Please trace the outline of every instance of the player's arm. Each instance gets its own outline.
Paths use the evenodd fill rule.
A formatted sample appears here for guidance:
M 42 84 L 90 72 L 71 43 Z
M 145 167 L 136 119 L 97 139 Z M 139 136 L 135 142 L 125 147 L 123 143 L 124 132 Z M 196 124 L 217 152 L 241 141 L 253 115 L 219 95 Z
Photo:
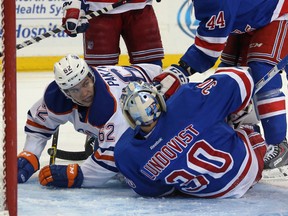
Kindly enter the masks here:
M 25 127 L 26 138 L 24 146 L 23 151 L 18 154 L 18 183 L 23 183 L 27 181 L 39 168 L 39 159 L 45 147 L 47 142 L 55 132 L 60 124 L 64 124 L 67 120 L 65 116 L 57 115 L 55 113 L 48 109 L 49 105 L 45 102 L 43 97 L 34 104 L 27 113 L 27 119 Z M 44 92 L 47 93 L 47 90 Z
M 148 197 L 157 197 L 166 196 L 172 194 L 174 191 L 174 187 L 170 185 L 164 184 L 162 184 L 158 182 L 149 181 L 146 176 L 140 172 L 136 171 L 139 169 L 136 167 L 134 167 L 130 160 L 128 162 L 126 159 L 125 151 L 117 149 L 120 151 L 116 151 L 115 158 L 116 156 L 116 165 L 119 170 L 119 172 L 123 174 L 126 184 L 138 194 L 138 195 Z M 119 145 L 125 145 L 125 143 L 119 143 Z
M 157 88 L 160 93 L 163 94 L 164 98 L 167 99 L 178 90 L 181 85 L 189 83 L 189 76 L 190 74 L 180 66 L 174 64 L 169 67 L 163 70 L 163 72 L 159 75 L 153 78 L 153 85 Z
M 227 40 L 228 36 L 232 30 L 235 19 L 240 2 L 232 0 L 233 1 L 221 0 L 207 0 L 209 1 L 194 0 L 193 6 L 196 18 L 200 23 L 196 25 L 198 25 L 194 44 L 190 46 L 186 52 L 182 57 L 180 62 L 182 62 L 181 65 L 186 65 L 185 68 L 189 68 L 191 71 L 198 72 L 204 72 L 213 66 L 219 57 L 224 47 Z
M 84 2 L 84 0 L 66 0 L 63 4 L 63 14 L 62 23 L 65 27 L 65 32 L 71 37 L 76 37 L 78 33 L 83 33 L 88 29 L 89 25 L 88 19 L 84 17 L 85 15 L 89 10 L 89 5 Z
M 146 179 L 142 177 L 138 177 L 133 179 L 133 181 L 128 178 L 125 178 L 126 183 L 134 190 L 134 192 L 141 196 L 148 197 L 160 197 L 172 195 L 175 191 L 175 189 L 173 186 L 165 185 L 160 184 L 156 182 L 155 183 L 150 181 L 145 183 Z
M 194 88 L 201 92 L 202 98 L 204 102 L 206 107 L 211 107 L 210 112 L 214 114 L 210 117 L 212 118 L 224 119 L 230 114 L 234 112 L 238 112 L 248 106 L 253 95 L 254 91 L 254 83 L 252 78 L 248 70 L 232 67 L 225 68 L 221 68 L 217 69 L 215 73 L 203 82 L 199 84 Z
M 38 175 L 39 181 L 42 186 L 49 186 L 63 188 L 81 188 L 79 187 L 88 188 L 92 188 L 102 187 L 105 183 L 113 178 L 118 173 L 116 169 L 111 170 L 104 166 L 93 158 L 93 156 L 89 156 L 80 167 L 78 164 L 60 165 L 48 165 L 44 167 L 40 170 Z

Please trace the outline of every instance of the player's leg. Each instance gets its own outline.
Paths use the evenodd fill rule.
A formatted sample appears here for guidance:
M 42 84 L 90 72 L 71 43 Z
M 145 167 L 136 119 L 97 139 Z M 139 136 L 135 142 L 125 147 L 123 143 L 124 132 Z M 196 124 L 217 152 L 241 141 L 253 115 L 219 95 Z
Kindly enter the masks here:
M 265 159 L 265 168 L 273 168 L 282 166 L 288 164 L 288 147 L 286 139 L 287 127 L 285 100 L 285 96 L 281 90 L 282 86 L 282 82 L 280 74 L 278 74 L 272 79 L 257 93 L 256 98 L 258 111 L 264 132 L 266 142 L 269 146 Z M 248 65 L 251 69 L 253 78 L 256 84 L 279 60 L 288 54 L 288 35 L 284 33 L 288 31 L 288 26 L 287 21 L 276 21 L 255 32 L 249 46 L 248 55 Z
M 255 183 L 256 183 L 260 180 L 262 176 L 262 172 L 264 167 L 264 157 L 267 149 L 265 141 L 261 135 L 261 134 L 255 131 L 253 127 L 245 125 L 244 125 L 240 127 L 240 130 L 244 130 L 248 137 L 253 150 L 256 156 L 258 163 L 258 170 L 257 175 L 255 179 Z
M 92 66 L 107 65 L 113 65 L 117 64 L 119 60 L 120 50 L 119 44 L 120 42 L 120 35 L 122 24 L 121 18 L 119 14 L 102 14 L 101 16 L 93 18 L 89 22 L 89 27 L 85 33 L 83 38 L 84 58 L 88 64 Z
M 244 34 L 238 35 L 231 34 L 228 38 L 224 49 L 221 55 L 221 62 L 219 66 L 219 67 L 240 66 L 247 66 L 247 54 L 249 42 L 252 36 L 248 34 Z
M 164 56 L 163 48 L 157 19 L 152 6 L 148 4 L 144 9 L 140 10 L 134 10 L 126 12 L 122 14 L 123 22 L 123 29 L 122 36 L 126 44 L 130 59 L 130 63 L 134 64 L 137 63 L 153 63 L 162 66 L 162 60 Z

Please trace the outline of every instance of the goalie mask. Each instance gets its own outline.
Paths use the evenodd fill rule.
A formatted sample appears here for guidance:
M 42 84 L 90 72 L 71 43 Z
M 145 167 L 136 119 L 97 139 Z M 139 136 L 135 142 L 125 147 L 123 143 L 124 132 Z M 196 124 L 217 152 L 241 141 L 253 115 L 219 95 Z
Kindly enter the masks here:
M 90 68 L 85 61 L 77 56 L 78 55 L 69 54 L 63 58 L 58 62 L 54 64 L 54 72 L 55 80 L 57 84 L 65 95 L 76 103 L 80 104 L 72 98 L 68 93 L 69 89 L 77 85 L 78 84 L 88 76 L 95 82 L 95 78 L 93 73 Z
M 143 82 L 131 82 L 122 90 L 122 94 L 120 100 L 122 110 L 123 114 L 130 126 L 134 129 L 138 125 L 142 126 L 149 125 L 158 119 L 162 112 L 162 111 L 166 111 L 166 105 L 163 96 L 158 93 L 156 88 L 150 84 Z

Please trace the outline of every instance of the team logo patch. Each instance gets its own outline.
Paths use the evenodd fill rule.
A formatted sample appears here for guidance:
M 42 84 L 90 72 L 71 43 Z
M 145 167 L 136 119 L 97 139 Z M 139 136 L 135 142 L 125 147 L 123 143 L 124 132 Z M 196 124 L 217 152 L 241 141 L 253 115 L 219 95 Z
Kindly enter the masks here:
M 177 15 L 177 19 L 178 25 L 183 32 L 190 37 L 194 39 L 196 35 L 196 31 L 200 21 L 196 20 L 193 8 L 193 3 L 192 5 L 191 0 L 186 0 L 182 5 L 179 10 Z

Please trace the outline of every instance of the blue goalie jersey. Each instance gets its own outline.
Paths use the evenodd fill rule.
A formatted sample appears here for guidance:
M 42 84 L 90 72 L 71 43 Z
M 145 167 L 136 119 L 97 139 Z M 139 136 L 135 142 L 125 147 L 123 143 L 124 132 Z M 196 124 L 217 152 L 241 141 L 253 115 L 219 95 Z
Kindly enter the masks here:
M 218 197 L 241 197 L 252 185 L 258 170 L 258 162 L 247 137 L 241 130 L 236 131 L 227 124 L 226 117 L 230 114 L 238 111 L 247 106 L 253 93 L 254 84 L 248 72 L 241 69 L 229 68 L 221 68 L 202 83 L 191 83 L 181 86 L 177 92 L 167 101 L 167 112 L 162 113 L 155 127 L 146 139 L 139 135 L 139 128 L 126 130 L 118 142 L 115 149 L 115 159 L 117 168 L 126 177 L 126 181 L 135 192 L 143 196 L 162 196 L 170 193 L 175 189 L 183 193 L 199 197 L 207 197 L 211 198 Z

